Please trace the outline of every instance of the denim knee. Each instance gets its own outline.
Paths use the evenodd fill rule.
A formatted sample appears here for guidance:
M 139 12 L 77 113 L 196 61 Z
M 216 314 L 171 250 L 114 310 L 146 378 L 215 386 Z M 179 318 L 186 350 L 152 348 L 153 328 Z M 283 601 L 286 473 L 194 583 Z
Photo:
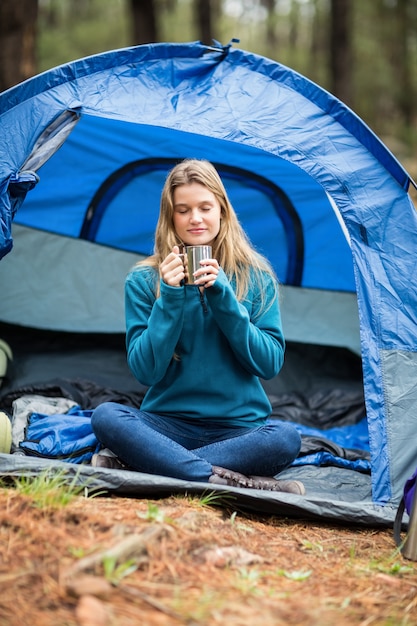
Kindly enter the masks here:
M 289 448 L 292 452 L 295 458 L 297 457 L 300 451 L 301 447 L 301 436 L 295 427 L 291 424 L 287 424 L 285 435 L 285 440 Z
M 106 402 L 97 406 L 94 410 L 91 417 L 91 424 L 93 431 L 96 435 L 107 428 L 107 424 L 109 419 L 114 419 L 116 404 L 111 402 Z

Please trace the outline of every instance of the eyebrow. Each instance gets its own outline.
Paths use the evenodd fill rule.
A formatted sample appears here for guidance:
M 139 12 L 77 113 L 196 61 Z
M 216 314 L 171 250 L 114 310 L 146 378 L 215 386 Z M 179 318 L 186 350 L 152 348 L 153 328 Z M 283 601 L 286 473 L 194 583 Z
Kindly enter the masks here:
M 213 201 L 209 200 L 202 200 L 198 205 L 198 206 L 207 205 L 214 206 L 215 204 Z M 181 203 L 178 202 L 173 205 L 174 207 L 174 209 L 178 207 L 189 207 L 189 204 L 185 202 Z

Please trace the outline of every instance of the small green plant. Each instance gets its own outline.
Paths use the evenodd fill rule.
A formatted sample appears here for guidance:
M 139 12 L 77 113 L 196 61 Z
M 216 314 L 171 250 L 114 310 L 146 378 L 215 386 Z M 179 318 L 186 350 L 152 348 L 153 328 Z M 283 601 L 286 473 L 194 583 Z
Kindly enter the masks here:
M 373 565 L 373 569 L 377 569 L 380 573 L 386 573 L 392 575 L 399 575 L 412 573 L 416 570 L 412 566 L 406 565 L 399 562 L 395 562 L 393 563 L 388 563 L 386 564 L 382 563 L 378 563 Z
M 388 575 L 399 576 L 416 572 L 416 568 L 410 564 L 406 564 L 398 559 L 401 558 L 401 552 L 400 547 L 394 550 L 390 555 L 382 559 L 372 559 L 369 564 L 369 570 L 377 571 Z
M 313 571 L 309 570 L 296 570 L 290 571 L 281 569 L 277 571 L 277 575 L 283 576 L 291 580 L 298 581 L 303 581 L 310 577 Z
M 247 524 L 237 521 L 237 511 L 235 511 L 231 514 L 230 519 L 230 523 L 237 531 L 241 531 L 247 533 L 256 533 L 256 529 Z
M 188 501 L 202 507 L 214 505 L 221 505 L 229 500 L 235 499 L 234 495 L 228 492 L 223 491 L 211 490 L 209 491 L 205 490 L 199 497 L 194 494 L 185 494 L 185 496 L 181 495 L 177 496 L 179 498 L 184 498 Z
M 260 589 L 258 588 L 258 584 L 261 580 L 263 576 L 262 572 L 255 569 L 240 568 L 238 571 L 239 578 L 235 585 L 242 593 L 247 594 L 260 595 Z
M 164 511 L 159 508 L 156 504 L 152 502 L 148 502 L 148 506 L 147 511 L 143 513 L 138 511 L 137 516 L 148 521 L 153 522 L 173 524 L 173 520 L 169 517 L 167 517 Z
M 234 499 L 234 495 L 227 492 L 219 491 L 204 491 L 199 498 L 198 502 L 202 506 L 209 506 L 214 505 L 221 504 L 229 499 Z
M 356 555 L 357 552 L 355 543 L 354 543 L 350 546 L 349 551 L 349 556 L 351 561 L 353 561 L 355 559 Z
M 90 555 L 95 552 L 95 547 L 91 546 L 87 549 L 82 547 L 76 546 L 69 546 L 68 549 L 68 553 L 73 557 L 80 560 Z
M 55 471 L 48 468 L 35 476 L 27 475 L 14 478 L 14 486 L 18 493 L 30 497 L 35 507 L 42 509 L 56 509 L 64 507 L 76 497 L 83 493 L 85 486 L 77 484 L 78 476 L 78 472 L 69 480 L 69 475 L 66 469 Z
M 83 548 L 78 547 L 74 546 L 70 546 L 68 549 L 69 554 L 74 557 L 80 559 L 84 557 L 85 557 L 85 549 Z
M 166 518 L 165 513 L 155 504 L 151 502 L 148 502 L 148 510 L 146 515 L 146 519 L 149 521 L 164 522 Z
M 324 550 L 323 545 L 317 542 L 313 542 L 306 540 L 305 539 L 302 543 L 304 549 L 315 553 L 323 553 Z
M 138 565 L 135 559 L 130 559 L 122 563 L 118 564 L 117 559 L 113 556 L 104 556 L 103 561 L 104 575 L 107 581 L 116 586 L 126 577 L 132 573 L 137 570 Z

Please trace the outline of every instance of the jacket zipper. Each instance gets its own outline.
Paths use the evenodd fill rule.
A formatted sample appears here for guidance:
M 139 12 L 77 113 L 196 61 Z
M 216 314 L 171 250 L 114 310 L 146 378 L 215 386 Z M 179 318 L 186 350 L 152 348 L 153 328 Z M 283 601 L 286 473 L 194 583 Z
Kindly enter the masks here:
M 204 290 L 202 290 L 198 289 L 199 293 L 200 301 L 202 307 L 205 314 L 208 313 L 208 310 L 206 301 L 204 297 Z

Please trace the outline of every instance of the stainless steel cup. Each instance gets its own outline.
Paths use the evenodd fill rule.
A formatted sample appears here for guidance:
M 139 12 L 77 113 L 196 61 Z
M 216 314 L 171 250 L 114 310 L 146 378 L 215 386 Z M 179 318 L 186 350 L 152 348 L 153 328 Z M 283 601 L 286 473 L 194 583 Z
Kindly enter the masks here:
M 417 561 L 417 488 L 415 490 L 410 516 L 407 535 L 403 546 L 401 551 L 404 557 L 410 560 Z
M 186 269 L 186 278 L 185 283 L 188 285 L 194 285 L 194 277 L 193 275 L 195 271 L 201 268 L 200 261 L 204 259 L 208 259 L 212 258 L 212 250 L 211 246 L 207 245 L 199 245 L 195 246 L 186 246 L 184 254 L 184 262 Z

